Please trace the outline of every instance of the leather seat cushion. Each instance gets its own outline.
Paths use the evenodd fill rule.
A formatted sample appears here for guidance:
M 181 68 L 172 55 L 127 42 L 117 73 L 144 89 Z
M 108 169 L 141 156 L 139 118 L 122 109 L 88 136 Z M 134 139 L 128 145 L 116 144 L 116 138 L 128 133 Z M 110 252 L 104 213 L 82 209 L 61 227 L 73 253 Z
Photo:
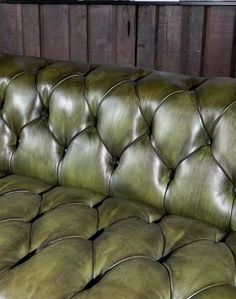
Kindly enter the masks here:
M 47 298 L 83 299 L 110 298 L 148 299 L 159 298 L 168 299 L 192 298 L 196 299 L 213 298 L 236 298 L 235 278 L 236 233 L 227 233 L 216 227 L 201 221 L 177 215 L 164 215 L 155 208 L 140 202 L 116 197 L 108 197 L 90 190 L 50 185 L 38 180 L 27 177 L 13 175 L 0 179 L 0 298 L 32 298 L 36 299 Z

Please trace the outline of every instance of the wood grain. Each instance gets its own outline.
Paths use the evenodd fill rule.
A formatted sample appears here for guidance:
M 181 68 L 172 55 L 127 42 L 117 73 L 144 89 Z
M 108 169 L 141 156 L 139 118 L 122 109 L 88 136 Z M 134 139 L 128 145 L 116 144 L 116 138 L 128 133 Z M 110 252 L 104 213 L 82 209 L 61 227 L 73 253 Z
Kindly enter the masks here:
M 143 67 L 154 68 L 156 56 L 157 33 L 158 27 L 157 28 L 158 22 L 158 6 L 151 5 L 147 6 L 142 6 L 138 7 L 138 11 L 137 44 L 137 66 Z
M 231 68 L 232 54 L 234 34 L 234 26 L 235 14 L 236 8 L 232 7 L 221 7 L 214 6 L 207 8 L 207 20 L 205 45 L 204 60 L 203 75 L 213 76 L 220 75 L 231 75 Z
M 41 56 L 51 59 L 59 59 L 64 60 L 69 59 L 69 52 L 70 54 L 69 45 L 69 9 L 68 5 L 40 5 L 41 25 Z
M 69 8 L 69 12 L 70 18 L 69 22 L 70 26 L 70 56 L 71 60 L 78 61 L 88 61 L 88 50 L 87 46 L 88 42 L 87 36 L 88 38 L 87 26 L 88 28 L 87 20 L 87 16 L 88 10 L 87 5 L 71 5 Z
M 93 5 L 88 7 L 88 13 L 89 31 L 88 29 L 89 38 L 88 42 L 89 46 L 88 50 L 89 54 L 89 61 L 93 63 L 99 63 L 104 64 L 115 63 L 116 59 L 116 36 L 115 32 L 116 18 L 116 6 L 108 5 L 100 6 L 102 5 Z
M 6 53 L 13 54 L 23 54 L 23 44 L 22 21 L 22 8 L 21 4 L 9 5 L 11 4 L 1 4 L 0 9 L 0 27 L 1 51 Z
M 136 7 L 129 5 L 121 5 L 117 7 L 116 20 L 116 58 L 115 62 L 119 64 L 134 65 L 135 63 L 135 51 L 136 29 Z
M 112 63 L 132 65 L 167 71 L 206 76 L 227 75 L 236 76 L 236 7 L 218 6 L 203 6 L 143 5 L 138 6 L 132 5 L 82 5 L 13 4 L 0 3 L 0 50 L 7 53 L 43 56 L 51 59 L 83 61 L 89 61 L 93 63 Z
M 189 74 L 196 75 L 200 74 L 202 59 L 201 61 L 202 51 L 203 41 L 204 19 L 204 6 L 189 6 L 188 9 L 188 20 L 186 30 L 186 44 L 184 62 L 185 60 L 184 67 L 184 73 Z
M 236 7 L 235 10 L 235 15 L 234 30 L 233 36 L 234 36 L 233 42 L 232 53 L 231 68 L 231 76 L 236 77 Z
M 22 5 L 22 17 L 23 33 L 24 55 L 37 56 L 39 57 L 41 53 L 40 52 L 40 35 L 39 14 L 39 5 L 35 4 L 29 4 L 25 5 L 26 4 Z
M 155 67 L 160 70 L 163 70 L 171 72 L 184 72 L 184 57 L 186 42 L 186 37 L 184 34 L 186 29 L 187 23 L 187 6 L 161 6 L 159 9 L 158 39 L 157 50 L 157 59 L 155 63 Z

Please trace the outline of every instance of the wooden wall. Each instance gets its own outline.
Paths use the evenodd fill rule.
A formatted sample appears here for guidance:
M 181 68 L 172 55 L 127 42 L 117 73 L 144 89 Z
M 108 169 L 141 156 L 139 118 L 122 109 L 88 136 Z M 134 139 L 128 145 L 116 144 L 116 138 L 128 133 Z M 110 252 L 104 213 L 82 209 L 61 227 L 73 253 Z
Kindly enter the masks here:
M 95 63 L 114 63 L 134 65 L 168 71 L 208 76 L 217 75 L 227 75 L 236 76 L 236 7 L 218 6 L 158 6 L 148 5 L 144 6 L 126 5 L 50 5 L 0 4 L 0 47 L 2 52 L 41 56 L 54 59 L 67 59 L 87 61 Z

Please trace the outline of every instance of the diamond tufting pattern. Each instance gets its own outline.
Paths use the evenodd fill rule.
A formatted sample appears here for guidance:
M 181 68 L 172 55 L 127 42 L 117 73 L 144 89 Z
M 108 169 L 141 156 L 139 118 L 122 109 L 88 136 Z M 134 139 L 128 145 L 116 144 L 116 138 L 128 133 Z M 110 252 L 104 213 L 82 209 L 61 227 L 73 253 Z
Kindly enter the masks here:
M 55 62 L 37 58 L 2 55 L 0 62 L 0 267 L 0 299 L 166 299 L 236 299 L 236 136 L 236 78 L 199 78 L 122 66 L 101 66 L 68 62 Z

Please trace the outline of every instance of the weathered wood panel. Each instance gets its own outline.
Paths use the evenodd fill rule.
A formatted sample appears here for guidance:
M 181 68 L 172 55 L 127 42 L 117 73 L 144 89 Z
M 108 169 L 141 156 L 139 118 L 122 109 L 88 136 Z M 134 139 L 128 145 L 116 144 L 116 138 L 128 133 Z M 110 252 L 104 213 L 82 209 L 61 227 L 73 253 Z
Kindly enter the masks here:
M 5 4 L 0 3 L 0 45 L 1 51 L 9 53 L 42 56 L 52 59 L 69 59 L 79 61 L 89 61 L 93 63 L 113 63 L 133 65 L 167 71 L 207 76 L 220 75 L 229 75 L 236 76 L 236 7 L 218 6 L 199 6 L 143 5 L 137 6 L 131 5 L 45 5 Z
M 0 7 L 0 29 L 1 47 L 1 51 L 4 52 L 12 54 L 23 54 L 23 45 L 22 22 L 22 8 L 21 4 L 9 5 L 11 4 L 1 4 Z
M 70 58 L 71 60 L 80 61 L 88 61 L 88 24 L 87 19 L 88 9 L 87 5 L 72 5 L 69 7 L 70 21 L 69 19 L 70 37 Z
M 232 54 L 231 72 L 232 76 L 236 77 L 236 17 L 235 19 L 235 27 L 234 40 Z
M 115 59 L 116 51 L 115 52 L 116 44 L 116 36 L 115 32 L 116 18 L 116 6 L 110 5 L 103 5 L 105 6 L 98 5 L 88 6 L 88 32 L 89 38 L 88 42 L 89 46 L 88 51 L 89 57 L 89 61 L 93 63 L 114 63 Z
M 23 36 L 24 54 L 27 55 L 36 56 L 40 56 L 40 26 L 39 21 L 40 23 L 39 14 L 39 5 L 33 5 L 29 4 L 31 5 L 22 5 L 22 20 L 23 32 Z
M 235 20 L 235 9 L 231 7 L 208 7 L 207 10 L 207 17 L 206 34 L 205 45 L 204 60 L 203 75 L 208 75 L 212 76 L 217 75 L 231 75 L 231 66 L 232 58 L 233 42 L 235 31 L 234 32 Z
M 52 59 L 69 59 L 69 5 L 42 5 L 40 10 L 41 30 L 41 52 L 42 56 Z
M 157 33 L 159 6 L 149 5 L 151 6 L 138 7 L 138 24 L 137 28 L 138 32 L 137 39 L 137 66 L 144 67 L 153 68 L 155 62 L 156 56 Z
M 116 34 L 115 32 L 116 38 L 116 63 L 120 64 L 135 65 L 135 50 L 136 28 L 136 6 L 131 6 L 125 5 L 123 6 L 117 6 L 116 21 Z
M 167 7 L 158 8 L 158 6 L 145 6 L 139 8 L 138 17 L 138 30 L 137 53 L 137 66 L 152 67 L 156 64 L 156 68 L 172 71 L 182 72 L 197 75 L 200 73 L 201 65 L 202 43 L 203 35 L 204 13 L 204 6 L 173 7 L 172 11 Z
M 173 72 L 184 72 L 185 56 L 185 40 L 186 38 L 185 33 L 187 22 L 188 6 L 161 6 L 159 9 L 158 37 L 157 46 L 157 59 L 155 63 L 155 67 L 162 70 Z
M 233 35 L 234 37 L 232 51 L 232 55 L 231 70 L 231 75 L 235 77 L 236 77 L 236 10 L 235 8 L 235 12 L 234 33 Z
M 204 16 L 205 8 L 202 6 L 189 6 L 188 9 L 188 17 L 186 29 L 185 28 L 186 33 L 185 56 L 183 57 L 184 63 L 184 73 L 195 75 L 199 75 L 201 71 L 201 65 L 203 41 L 204 27 Z

